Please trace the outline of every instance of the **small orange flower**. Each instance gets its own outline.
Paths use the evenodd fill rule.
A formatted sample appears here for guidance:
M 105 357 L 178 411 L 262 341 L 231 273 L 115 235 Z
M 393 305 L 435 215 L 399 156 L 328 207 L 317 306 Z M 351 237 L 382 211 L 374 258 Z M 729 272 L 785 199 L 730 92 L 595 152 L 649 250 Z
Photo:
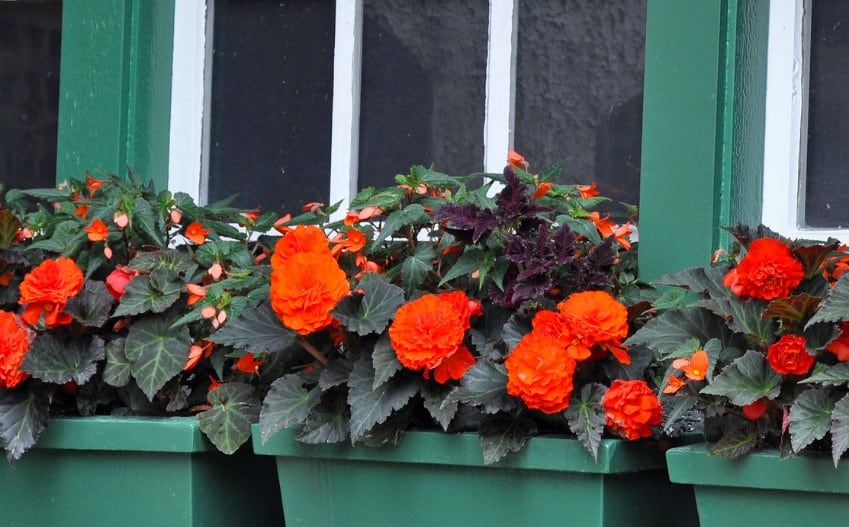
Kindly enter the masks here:
M 631 244 L 630 240 L 631 232 L 631 226 L 630 222 L 626 222 L 626 223 L 614 229 L 612 234 L 615 240 L 621 247 L 627 251 L 631 249 Z
M 826 347 L 827 350 L 837 356 L 838 360 L 842 362 L 849 360 L 849 322 L 846 321 L 842 322 L 840 327 L 841 333 L 836 339 L 829 343 Z
M 205 288 L 197 284 L 187 283 L 186 288 L 189 293 L 189 297 L 187 301 L 187 305 L 193 305 L 198 302 L 206 296 L 207 292 Z
M 525 158 L 519 153 L 512 149 L 508 149 L 508 155 L 507 162 L 511 165 L 517 167 L 527 169 L 529 165 Z
M 709 361 L 707 353 L 703 350 L 697 350 L 689 359 L 681 358 L 677 359 L 672 362 L 672 367 L 683 371 L 688 379 L 697 381 L 704 380 L 709 366 Z
M 282 234 L 285 234 L 292 229 L 286 225 L 292 218 L 291 214 L 287 214 L 282 217 L 278 218 L 273 224 L 273 228 Z
M 178 209 L 173 207 L 170 211 L 169 215 L 172 223 L 177 224 L 181 223 L 182 217 L 182 212 Z
M 89 191 L 89 196 L 91 197 L 95 195 L 96 191 L 100 189 L 103 185 L 104 181 L 93 178 L 88 172 L 85 176 L 87 182 L 85 186 Z
M 108 235 L 108 227 L 103 221 L 99 219 L 95 219 L 90 225 L 84 228 L 90 241 L 95 242 L 106 240 Z
M 534 198 L 538 199 L 545 196 L 549 191 L 554 184 L 551 182 L 540 182 L 535 191 Z
M 7 271 L 1 274 L 0 275 L 0 286 L 7 286 L 11 283 L 11 279 L 12 279 L 14 275 L 11 271 Z
M 218 281 L 221 277 L 223 273 L 223 268 L 220 262 L 216 262 L 212 264 L 208 270 L 208 273 L 213 280 Z
M 209 375 L 209 379 L 210 383 L 208 388 L 208 392 L 211 392 L 216 390 L 221 387 L 221 383 L 211 375 Z
M 319 211 L 324 204 L 320 202 L 308 202 L 301 207 L 304 212 L 310 212 L 315 213 Z
M 564 353 L 561 343 L 556 339 L 546 335 L 532 332 L 523 337 L 504 362 L 508 377 L 507 391 L 510 395 L 521 398 L 527 407 L 550 414 L 557 413 L 568 407 L 573 389 L 573 375 L 577 364 L 575 360 Z
M 607 237 L 614 234 L 614 230 L 616 226 L 615 222 L 609 220 L 609 215 L 607 215 L 602 218 L 598 211 L 593 211 L 587 216 L 595 225 L 602 237 Z
M 206 237 L 209 233 L 209 229 L 204 228 L 200 222 L 195 221 L 187 226 L 185 230 L 185 237 L 197 245 L 201 245 L 205 243 Z
M 21 316 L 29 325 L 36 325 L 43 314 L 45 324 L 52 326 L 67 324 L 72 321 L 71 316 L 63 312 L 67 300 L 79 293 L 83 286 L 84 278 L 81 270 L 72 259 L 65 257 L 45 260 L 26 275 L 20 286 L 20 297 L 18 302 L 25 307 Z
M 348 211 L 343 219 L 343 223 L 347 226 L 352 226 L 360 221 L 359 214 L 357 211 Z
M 359 211 L 358 216 L 361 222 L 382 215 L 384 211 L 380 208 L 375 206 L 368 206 Z
M 341 233 L 329 240 L 331 243 L 335 244 L 331 252 L 334 256 L 343 251 L 358 252 L 365 246 L 366 240 L 365 236 L 359 230 L 351 228 L 346 233 L 344 237 Z
M 194 368 L 200 360 L 202 358 L 209 358 L 212 353 L 214 345 L 213 341 L 201 341 L 190 346 L 189 356 L 183 371 L 188 371 Z
M 245 373 L 254 374 L 258 374 L 259 368 L 263 362 L 260 360 L 256 360 L 254 356 L 251 352 L 248 352 L 233 364 L 233 369 Z
M 27 378 L 27 374 L 19 369 L 29 348 L 29 337 L 27 331 L 19 325 L 16 317 L 13 313 L 6 311 L 0 311 L 0 387 L 7 389 L 12 389 Z
M 661 404 L 654 392 L 644 380 L 624 380 L 618 379 L 613 381 L 602 399 L 602 403 L 605 413 L 607 425 L 612 431 L 629 440 L 634 440 L 652 435 L 651 427 L 660 425 L 662 421 L 662 409 Z
M 599 195 L 599 191 L 597 189 L 597 185 L 595 182 L 590 185 L 575 185 L 580 194 L 581 198 L 588 199 Z
M 74 214 L 82 219 L 86 219 L 90 208 L 88 204 L 83 203 L 76 205 Z
M 686 381 L 675 376 L 670 374 L 668 378 L 667 384 L 663 391 L 664 394 L 673 394 L 677 393 L 680 389 L 686 385 Z

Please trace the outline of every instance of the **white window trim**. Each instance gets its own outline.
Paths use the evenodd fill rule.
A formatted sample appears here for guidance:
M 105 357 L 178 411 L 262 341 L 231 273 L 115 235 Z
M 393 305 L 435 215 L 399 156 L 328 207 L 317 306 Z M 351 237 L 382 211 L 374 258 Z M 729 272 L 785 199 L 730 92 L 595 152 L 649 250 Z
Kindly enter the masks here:
M 764 225 L 789 238 L 825 239 L 830 237 L 849 241 L 849 230 L 806 227 L 803 222 L 804 182 L 806 154 L 807 106 L 809 55 L 810 0 L 773 0 L 770 4 L 767 70 L 762 221 Z
M 206 203 L 209 148 L 209 115 L 211 72 L 213 0 L 180 0 L 175 7 L 175 19 L 169 163 L 169 189 L 187 193 L 200 203 Z M 347 209 L 347 205 L 356 194 L 359 157 L 360 84 L 363 0 L 337 0 L 334 55 L 334 74 L 330 180 L 330 203 L 344 202 L 335 216 L 341 217 Z M 483 171 L 500 172 L 506 162 L 507 150 L 512 147 L 514 122 L 517 31 L 517 0 L 490 0 L 489 11 L 487 72 L 484 127 L 482 131 L 484 146 Z

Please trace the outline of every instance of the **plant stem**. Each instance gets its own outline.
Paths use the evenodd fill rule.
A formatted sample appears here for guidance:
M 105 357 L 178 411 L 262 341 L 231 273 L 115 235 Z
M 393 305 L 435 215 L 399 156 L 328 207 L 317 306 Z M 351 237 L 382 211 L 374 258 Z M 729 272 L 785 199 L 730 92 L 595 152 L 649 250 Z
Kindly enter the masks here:
M 307 351 L 320 363 L 325 366 L 328 362 L 328 359 L 314 346 L 308 342 L 302 337 L 297 337 L 296 341 Z

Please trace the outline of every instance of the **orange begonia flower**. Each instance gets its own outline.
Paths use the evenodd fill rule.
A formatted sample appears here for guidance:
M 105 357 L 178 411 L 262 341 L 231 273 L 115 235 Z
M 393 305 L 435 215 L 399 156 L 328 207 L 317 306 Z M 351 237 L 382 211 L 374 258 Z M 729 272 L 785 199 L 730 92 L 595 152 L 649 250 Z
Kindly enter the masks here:
M 95 219 L 90 225 L 84 228 L 90 241 L 95 242 L 106 240 L 108 233 L 108 227 L 103 221 L 99 219 Z
M 352 226 L 360 221 L 359 214 L 357 211 L 348 211 L 343 219 L 343 223 L 347 226 Z
M 806 345 L 807 342 L 805 336 L 793 335 L 782 335 L 778 341 L 770 345 L 767 352 L 766 359 L 773 370 L 782 375 L 804 375 L 810 370 L 815 361 L 815 357 L 807 352 Z
M 335 307 L 339 300 L 349 293 L 350 287 L 346 274 L 328 252 L 307 252 L 295 253 L 284 259 L 272 257 L 271 289 L 270 294 L 272 308 L 285 326 L 301 335 L 306 335 L 325 328 L 333 321 L 330 311 Z M 284 240 L 293 234 L 289 233 Z
M 100 189 L 103 185 L 104 181 L 93 178 L 88 172 L 85 176 L 87 182 L 85 186 L 89 191 L 89 195 L 90 197 L 95 195 L 96 191 Z
M 536 188 L 534 195 L 534 199 L 538 199 L 546 195 L 553 185 L 553 182 L 541 182 Z
M 361 221 L 364 221 L 382 215 L 384 211 L 380 207 L 372 206 L 367 206 L 359 211 L 358 216 Z
M 437 367 L 433 369 L 433 376 L 435 381 L 441 384 L 446 383 L 449 379 L 460 380 L 468 369 L 475 363 L 474 357 L 466 347 L 461 345 L 457 350 L 442 361 Z
M 616 226 L 615 222 L 609 220 L 609 215 L 607 215 L 602 218 L 598 211 L 593 211 L 587 216 L 595 225 L 600 234 L 605 238 L 614 234 L 614 230 Z
M 86 219 L 90 208 L 88 204 L 83 203 L 76 205 L 74 213 L 77 216 L 83 219 Z
M 211 375 L 209 375 L 209 379 L 210 383 L 208 388 L 208 392 L 211 392 L 216 390 L 221 387 L 221 383 Z
M 511 165 L 522 168 L 527 169 L 529 165 L 524 156 L 512 149 L 508 149 L 508 155 L 507 162 Z
M 313 225 L 299 225 L 287 231 L 281 239 L 276 242 L 274 252 L 271 259 L 271 263 L 273 268 L 279 267 L 285 265 L 285 260 L 296 254 L 303 253 L 316 253 L 330 256 L 331 252 L 326 234 L 321 228 Z
M 607 426 L 613 431 L 626 439 L 631 440 L 652 436 L 652 427 L 660 425 L 662 421 L 662 409 L 661 404 L 654 392 L 644 380 L 624 380 L 618 379 L 613 381 L 602 399 L 602 403 L 605 413 Z
M 680 378 L 670 374 L 668 378 L 667 384 L 663 391 L 664 394 L 673 394 L 678 392 L 682 387 L 686 385 L 686 381 Z
M 564 353 L 561 343 L 556 339 L 544 334 L 532 332 L 523 337 L 504 362 L 508 377 L 507 394 L 521 398 L 527 407 L 550 414 L 557 413 L 568 407 L 573 389 L 573 375 L 577 364 L 575 360 Z
M 742 298 L 755 298 L 769 301 L 778 298 L 786 298 L 804 278 L 805 274 L 803 266 L 793 255 L 788 246 L 779 240 L 770 238 L 762 238 L 752 241 L 746 254 L 735 269 L 730 270 L 723 278 L 723 284 L 732 290 L 734 294 Z
M 358 252 L 365 246 L 366 240 L 365 235 L 357 229 L 350 228 L 344 236 L 340 233 L 329 240 L 334 246 L 331 252 L 334 256 L 343 251 Z
M 251 352 L 248 352 L 233 364 L 233 369 L 244 373 L 257 374 L 259 369 L 263 362 L 260 360 L 256 360 L 254 356 Z
M 630 250 L 631 246 L 630 238 L 631 232 L 631 226 L 630 222 L 626 222 L 626 223 L 614 229 L 612 234 L 615 240 L 622 248 L 626 250 Z
M 288 213 L 282 217 L 278 218 L 273 224 L 273 228 L 282 234 L 285 234 L 292 229 L 286 225 L 292 218 L 291 214 Z
M 183 371 L 188 371 L 194 368 L 201 358 L 209 358 L 212 353 L 214 345 L 213 341 L 201 341 L 198 343 L 194 344 L 190 347 L 189 356 Z
M 827 350 L 837 356 L 839 361 L 844 362 L 849 360 L 849 322 L 846 321 L 842 322 L 840 327 L 841 333 L 836 339 L 829 343 L 826 347 Z
M 697 350 L 689 359 L 681 358 L 677 359 L 672 362 L 672 367 L 683 371 L 688 379 L 697 381 L 704 380 L 709 366 L 709 361 L 708 354 L 703 350 Z
M 768 409 L 768 403 L 764 399 L 760 399 L 742 407 L 743 414 L 749 421 L 757 421 Z
M 118 266 L 105 278 L 105 283 L 109 292 L 116 300 L 120 301 L 126 289 L 127 284 L 135 277 L 139 275 L 138 271 L 129 269 L 129 266 Z
M 210 233 L 209 229 L 204 228 L 200 222 L 195 221 L 187 226 L 184 233 L 185 237 L 197 245 L 203 245 L 206 240 L 206 236 Z
M 585 199 L 588 199 L 599 195 L 599 191 L 597 189 L 597 185 L 595 182 L 590 185 L 576 185 L 576 187 L 579 192 L 581 197 Z
M 0 311 L 0 388 L 12 389 L 29 376 L 19 369 L 29 348 L 29 336 L 27 331 L 19 325 L 17 318 L 13 313 L 6 311 Z
M 205 297 L 208 291 L 203 287 L 197 284 L 187 283 L 186 288 L 189 293 L 189 297 L 187 301 L 187 305 L 193 305 Z
M 628 318 L 627 309 L 610 294 L 604 291 L 586 291 L 571 294 L 568 298 L 557 305 L 560 316 L 563 320 L 572 345 L 582 345 L 589 348 L 597 345 L 613 354 L 621 364 L 630 364 L 630 357 L 621 346 L 621 342 L 628 334 Z
M 541 334 L 558 340 L 568 356 L 577 361 L 587 360 L 592 354 L 591 346 L 586 344 L 579 338 L 570 332 L 563 318 L 559 313 L 548 310 L 542 310 L 536 313 L 532 321 L 533 332 Z
M 35 325 L 44 314 L 44 323 L 50 326 L 69 324 L 73 317 L 63 312 L 66 303 L 68 299 L 77 295 L 82 288 L 84 280 L 83 273 L 72 259 L 65 257 L 60 257 L 54 260 L 50 259 L 45 260 L 24 277 L 19 289 L 20 293 L 19 304 L 25 306 L 21 316 L 29 325 Z

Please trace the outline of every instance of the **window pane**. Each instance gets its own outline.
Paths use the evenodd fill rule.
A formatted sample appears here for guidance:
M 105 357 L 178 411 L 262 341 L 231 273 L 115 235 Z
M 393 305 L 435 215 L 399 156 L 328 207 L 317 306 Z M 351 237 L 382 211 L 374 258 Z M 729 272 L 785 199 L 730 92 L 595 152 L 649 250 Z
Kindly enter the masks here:
M 364 0 L 359 168 L 358 187 L 387 185 L 392 183 L 395 173 L 406 173 L 413 164 L 435 165 L 437 170 L 458 175 L 481 171 L 483 167 L 483 136 L 488 23 L 488 2 L 484 0 L 441 2 L 418 0 Z
M 218 0 L 215 5 L 209 184 L 209 200 L 213 201 L 238 193 L 237 205 L 244 207 L 261 206 L 264 211 L 297 211 L 305 201 L 328 201 L 329 187 L 335 4 L 332 0 L 273 1 L 251 0 Z
M 56 160 L 58 116 L 60 47 L 61 41 L 61 0 L 40 2 L 0 2 L 0 181 L 6 188 L 39 187 L 53 187 L 56 182 Z
M 807 162 L 805 192 L 805 224 L 814 227 L 849 228 L 849 183 L 849 149 L 846 144 L 849 133 L 849 92 L 845 89 L 849 81 L 849 3 L 844 0 L 813 0 L 811 12 L 811 31 L 807 150 Z
M 561 183 L 580 183 L 597 182 L 602 193 L 617 200 L 637 204 L 639 196 L 639 187 L 646 12 L 646 0 L 611 0 L 603 2 L 591 2 L 575 0 L 519 0 L 515 149 L 532 161 L 532 169 L 539 170 L 563 160 L 567 162 Z

